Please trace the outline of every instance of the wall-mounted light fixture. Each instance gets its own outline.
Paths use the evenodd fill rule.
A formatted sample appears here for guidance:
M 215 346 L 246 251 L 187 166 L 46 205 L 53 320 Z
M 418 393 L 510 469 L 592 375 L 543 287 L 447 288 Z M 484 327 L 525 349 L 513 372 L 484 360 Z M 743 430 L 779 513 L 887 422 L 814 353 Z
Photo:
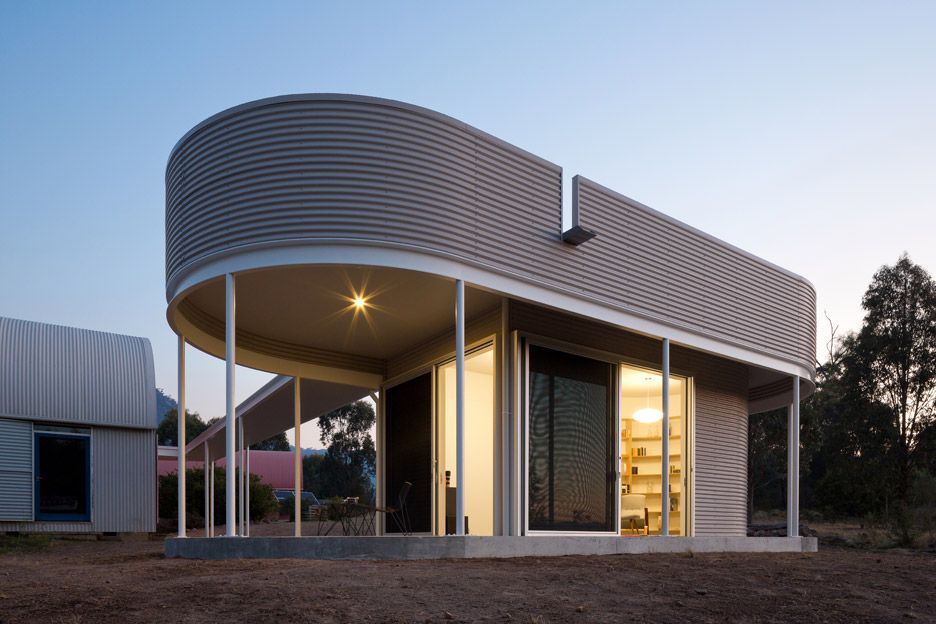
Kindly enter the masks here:
M 562 232 L 561 237 L 563 241 L 570 245 L 577 246 L 590 240 L 597 234 L 586 229 L 579 224 L 579 187 L 578 176 L 574 176 L 572 180 L 572 197 L 571 226 Z

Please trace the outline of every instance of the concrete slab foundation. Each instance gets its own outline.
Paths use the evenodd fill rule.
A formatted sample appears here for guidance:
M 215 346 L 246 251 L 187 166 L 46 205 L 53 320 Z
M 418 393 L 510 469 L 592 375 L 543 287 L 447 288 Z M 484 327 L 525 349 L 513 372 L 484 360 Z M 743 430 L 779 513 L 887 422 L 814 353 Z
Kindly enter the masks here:
M 542 557 L 576 555 L 595 555 L 705 552 L 816 552 L 819 548 L 815 537 L 657 537 L 626 538 L 610 536 L 563 536 L 489 537 L 472 536 L 420 537 L 270 537 L 166 538 L 165 556 L 173 558 L 214 559 L 257 559 L 286 558 L 335 560 L 413 560 L 420 559 Z

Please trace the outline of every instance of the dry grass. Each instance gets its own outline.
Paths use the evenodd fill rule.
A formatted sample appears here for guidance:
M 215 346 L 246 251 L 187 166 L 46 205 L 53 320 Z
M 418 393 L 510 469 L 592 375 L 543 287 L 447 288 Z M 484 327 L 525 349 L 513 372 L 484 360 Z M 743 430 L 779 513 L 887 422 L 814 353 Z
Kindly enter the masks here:
M 50 535 L 34 534 L 28 535 L 0 535 L 0 555 L 15 553 L 30 553 L 40 551 L 49 547 L 53 539 Z

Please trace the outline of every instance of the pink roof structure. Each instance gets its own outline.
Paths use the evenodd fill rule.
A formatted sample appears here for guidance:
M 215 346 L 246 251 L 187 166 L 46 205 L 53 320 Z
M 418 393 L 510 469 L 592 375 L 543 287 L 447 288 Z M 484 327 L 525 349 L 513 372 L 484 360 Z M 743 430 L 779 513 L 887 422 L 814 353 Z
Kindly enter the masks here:
M 250 473 L 259 476 L 261 481 L 275 489 L 294 489 L 294 453 L 290 451 L 270 451 L 252 450 L 250 454 Z M 157 474 L 161 476 L 176 473 L 178 464 L 176 458 L 167 458 L 163 455 L 158 461 Z M 186 461 L 187 469 L 202 468 L 204 462 L 198 461 Z M 226 463 L 224 457 L 215 462 L 216 469 L 223 469 Z

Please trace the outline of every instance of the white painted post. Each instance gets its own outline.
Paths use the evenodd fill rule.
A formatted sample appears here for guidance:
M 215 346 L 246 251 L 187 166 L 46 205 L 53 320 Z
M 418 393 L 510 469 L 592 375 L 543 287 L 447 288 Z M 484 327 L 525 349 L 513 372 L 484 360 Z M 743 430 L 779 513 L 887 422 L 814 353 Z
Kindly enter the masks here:
M 376 419 L 376 433 L 377 437 L 376 450 L 376 489 L 374 501 L 375 506 L 381 508 L 386 505 L 384 493 L 385 493 L 384 448 L 385 432 L 384 434 L 383 390 L 376 393 L 370 393 L 375 403 Z M 385 532 L 385 514 L 375 512 L 374 525 L 375 536 L 382 536 Z
M 669 441 L 669 391 L 670 369 L 670 344 L 668 338 L 663 338 L 662 343 L 662 426 L 661 436 L 662 444 L 661 450 L 662 460 L 661 499 L 661 535 L 669 536 L 669 476 L 670 464 Z
M 178 363 L 177 367 L 178 383 L 177 428 L 177 447 L 178 469 L 177 475 L 178 519 L 178 537 L 186 538 L 186 457 L 185 380 L 185 336 L 178 335 Z
M 215 462 L 211 460 L 210 469 L 210 506 L 209 515 L 210 513 L 209 537 L 214 537 L 215 531 L 215 514 L 214 510 L 215 506 Z
M 204 537 L 210 537 L 210 529 L 211 517 L 210 512 L 211 508 L 210 493 L 209 470 L 209 465 L 210 459 L 208 442 L 206 441 L 203 446 L 204 464 L 203 462 L 204 471 L 204 510 L 205 528 Z
M 294 464 L 294 513 L 295 517 L 294 536 L 301 537 L 301 499 L 302 465 L 301 442 L 301 379 L 297 376 L 294 380 L 294 419 L 295 441 Z
M 234 276 L 228 272 L 226 276 L 226 314 L 225 335 L 226 357 L 226 486 L 226 516 L 225 521 L 227 538 L 236 536 L 236 497 L 235 478 L 236 448 L 235 387 L 235 285 Z
M 245 445 L 242 419 L 238 419 L 238 460 L 237 464 L 239 493 L 238 498 L 239 520 L 239 534 L 242 536 L 246 535 L 245 506 L 245 481 L 246 477 L 245 472 Z
M 456 280 L 456 287 L 456 392 L 456 508 L 455 512 L 456 520 L 456 535 L 465 535 L 464 516 L 465 481 L 464 464 L 464 444 L 465 372 L 465 293 L 463 280 Z
M 787 512 L 787 534 L 791 537 L 799 537 L 799 440 L 800 418 L 800 389 L 799 376 L 794 376 L 793 381 L 792 401 L 789 408 L 788 431 L 788 489 Z
M 245 462 L 246 486 L 244 498 L 245 498 L 245 536 L 249 537 L 250 533 L 250 449 L 248 445 L 245 451 Z

